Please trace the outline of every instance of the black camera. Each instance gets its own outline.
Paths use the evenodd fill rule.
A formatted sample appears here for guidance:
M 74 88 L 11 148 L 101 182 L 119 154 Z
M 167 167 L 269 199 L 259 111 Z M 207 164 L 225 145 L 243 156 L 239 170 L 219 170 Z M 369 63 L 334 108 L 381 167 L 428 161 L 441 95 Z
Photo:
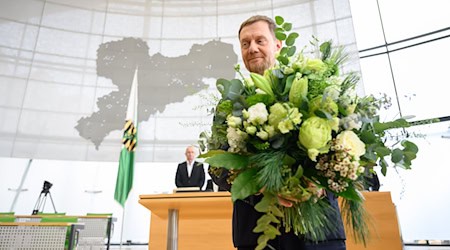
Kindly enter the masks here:
M 50 199 L 53 206 L 54 212 L 57 213 L 56 210 L 53 200 L 51 196 L 50 189 L 51 188 L 53 184 L 47 181 L 44 181 L 43 188 L 37 200 L 34 208 L 32 212 L 32 215 L 36 215 L 41 212 L 41 214 L 44 210 L 44 208 L 46 201 L 47 196 L 50 196 Z
M 48 193 L 53 184 L 47 181 L 44 181 L 44 183 L 42 193 Z

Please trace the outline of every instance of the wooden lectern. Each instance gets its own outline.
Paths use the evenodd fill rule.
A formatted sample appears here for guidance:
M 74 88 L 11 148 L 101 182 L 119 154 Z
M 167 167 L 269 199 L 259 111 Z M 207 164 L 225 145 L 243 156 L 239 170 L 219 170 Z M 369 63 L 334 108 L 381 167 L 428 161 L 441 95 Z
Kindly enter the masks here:
M 232 216 L 232 204 L 230 193 L 226 192 L 195 192 L 189 193 L 183 193 L 152 195 L 140 195 L 140 203 L 152 212 L 150 228 L 149 249 L 156 250 L 188 250 L 197 249 L 220 250 L 229 250 L 234 249 L 232 242 L 231 220 Z
M 194 249 L 225 250 L 235 249 L 232 244 L 232 234 L 231 230 L 232 224 L 232 202 L 229 192 L 197 192 L 193 193 L 184 193 L 153 195 L 140 195 L 140 203 L 152 212 L 150 229 L 149 250 L 190 250 Z M 347 250 L 377 250 L 381 249 L 398 250 L 403 250 L 395 207 L 392 202 L 390 192 L 363 192 L 365 199 L 365 206 L 371 218 L 370 223 L 371 238 L 366 246 L 355 242 L 349 230 L 347 230 Z
M 396 209 L 392 201 L 390 192 L 363 192 L 365 199 L 365 208 L 370 217 L 368 223 L 370 231 L 370 239 L 367 245 L 365 246 L 361 243 L 356 243 L 352 234 L 351 231 L 346 229 L 346 240 L 347 250 L 403 250 L 403 244 L 401 238 L 399 223 L 398 222 Z

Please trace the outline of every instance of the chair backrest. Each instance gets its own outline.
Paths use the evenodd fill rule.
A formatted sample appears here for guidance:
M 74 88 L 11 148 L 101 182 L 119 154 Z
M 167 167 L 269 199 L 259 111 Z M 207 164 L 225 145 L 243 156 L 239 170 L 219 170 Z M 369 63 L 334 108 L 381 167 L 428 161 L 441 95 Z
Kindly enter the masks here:
M 4 215 L 0 216 L 0 222 L 15 222 L 15 217 L 13 216 L 7 216 L 5 215 L 3 216 Z
M 0 216 L 14 216 L 15 212 L 0 212 Z

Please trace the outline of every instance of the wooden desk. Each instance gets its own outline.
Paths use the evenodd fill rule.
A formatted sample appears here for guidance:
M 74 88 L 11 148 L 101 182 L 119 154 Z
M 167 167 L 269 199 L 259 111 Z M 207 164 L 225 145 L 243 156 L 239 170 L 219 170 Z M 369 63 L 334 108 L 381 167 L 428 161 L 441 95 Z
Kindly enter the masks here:
M 232 202 L 229 192 L 194 192 L 192 193 L 184 193 L 153 195 L 140 195 L 139 203 L 146 207 L 152 212 L 150 228 L 149 249 L 154 250 L 166 250 L 167 246 L 169 210 L 174 209 L 178 210 L 178 250 L 204 249 L 213 250 L 225 250 L 234 249 L 232 242 L 231 220 L 232 216 Z
M 366 247 L 361 243 L 356 244 L 350 230 L 346 230 L 347 242 L 346 240 L 347 250 L 403 250 L 403 244 L 401 238 L 400 230 L 398 222 L 396 209 L 392 201 L 390 192 L 363 192 L 365 199 L 366 197 L 365 206 L 366 210 L 371 218 L 369 222 L 368 221 L 371 236 L 367 246 Z
M 168 213 L 169 209 L 177 209 L 179 212 L 178 245 L 179 250 L 205 249 L 212 250 L 226 250 L 235 249 L 232 244 L 231 220 L 232 216 L 232 204 L 229 192 L 198 192 L 196 193 L 185 193 L 154 195 L 140 195 L 139 203 L 152 211 L 150 230 L 149 249 L 154 250 L 167 250 Z M 346 230 L 347 234 L 347 250 L 402 250 L 402 244 L 396 211 L 391 199 L 390 192 L 364 192 L 366 210 L 368 211 L 372 219 L 371 238 L 366 247 L 364 245 L 355 243 L 349 230 Z

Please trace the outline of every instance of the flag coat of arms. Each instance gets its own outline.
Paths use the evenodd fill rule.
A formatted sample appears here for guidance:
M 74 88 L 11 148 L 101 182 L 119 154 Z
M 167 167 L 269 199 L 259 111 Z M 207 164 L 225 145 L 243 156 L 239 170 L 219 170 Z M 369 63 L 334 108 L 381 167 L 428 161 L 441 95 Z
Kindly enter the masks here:
M 117 176 L 114 198 L 123 208 L 127 199 L 133 184 L 134 168 L 134 159 L 135 149 L 137 145 L 137 128 L 138 120 L 137 122 L 138 86 L 138 80 L 137 78 L 138 72 L 137 68 L 134 75 L 129 97 L 126 117 L 122 142 L 123 144 L 119 160 L 119 166 Z

